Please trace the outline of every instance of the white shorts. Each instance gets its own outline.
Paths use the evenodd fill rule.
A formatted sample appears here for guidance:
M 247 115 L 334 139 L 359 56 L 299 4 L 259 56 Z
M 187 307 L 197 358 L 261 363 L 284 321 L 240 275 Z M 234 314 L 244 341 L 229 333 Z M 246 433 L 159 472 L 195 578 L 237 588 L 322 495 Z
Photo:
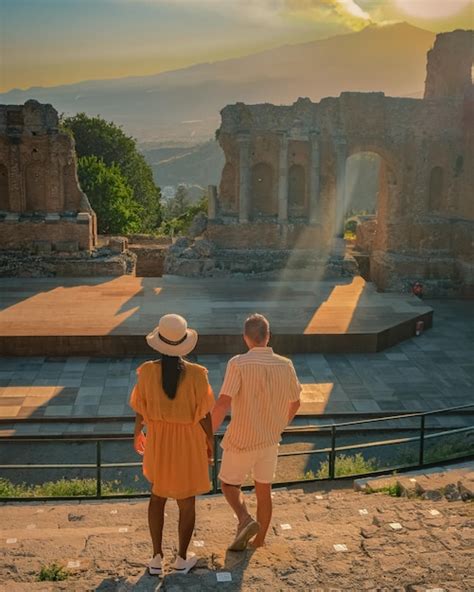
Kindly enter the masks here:
M 223 482 L 230 485 L 242 485 L 250 474 L 252 474 L 254 481 L 261 483 L 272 483 L 276 471 L 279 443 L 265 448 L 247 452 L 236 452 L 228 450 L 223 451 L 221 467 L 219 475 L 219 479 Z

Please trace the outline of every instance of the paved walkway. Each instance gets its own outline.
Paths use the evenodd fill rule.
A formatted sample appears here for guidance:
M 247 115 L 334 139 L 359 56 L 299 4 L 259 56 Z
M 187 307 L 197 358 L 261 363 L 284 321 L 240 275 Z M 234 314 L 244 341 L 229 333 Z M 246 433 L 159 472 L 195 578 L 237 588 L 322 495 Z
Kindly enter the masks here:
M 146 519 L 146 502 L 121 502 L 0 505 L 0 577 L 7 592 L 40 590 L 138 592 L 165 590 L 169 592 L 204 592 L 217 590 L 233 592 L 298 591 L 329 591 L 466 592 L 474 590 L 474 573 L 471 568 L 474 543 L 472 503 L 456 501 L 395 498 L 382 494 L 364 494 L 345 489 L 316 490 L 310 487 L 303 490 L 274 492 L 274 514 L 266 548 L 241 553 L 225 552 L 226 545 L 232 540 L 235 524 L 231 511 L 221 496 L 202 498 L 197 502 L 197 522 L 190 549 L 199 556 L 198 567 L 186 576 L 170 573 L 168 567 L 163 581 L 146 575 L 146 567 L 151 551 Z M 165 559 L 168 566 L 175 556 L 177 515 L 175 502 L 169 502 L 166 511 L 164 547 Z M 40 569 L 53 563 L 64 566 L 70 575 L 66 581 L 51 583 L 36 582 Z M 249 510 L 255 513 L 255 497 L 248 494 Z
M 302 414 L 323 414 L 421 411 L 471 403 L 474 388 L 474 308 L 469 302 L 439 301 L 429 303 L 435 310 L 435 328 L 382 353 L 337 355 L 310 354 L 292 356 L 299 378 L 304 388 Z M 0 418 L 6 419 L 56 417 L 64 418 L 65 422 L 55 425 L 25 425 L 17 428 L 17 433 L 65 431 L 71 427 L 66 422 L 69 417 L 119 417 L 132 414 L 127 401 L 136 376 L 135 369 L 144 360 L 136 358 L 118 359 L 92 358 L 1 358 L 0 363 Z M 209 369 L 210 380 L 215 392 L 219 391 L 229 356 L 209 355 L 196 359 Z M 103 431 L 99 425 L 74 426 L 74 431 Z M 9 429 L 9 425 L 3 425 L 3 434 Z M 124 431 L 129 431 L 130 424 L 123 426 Z

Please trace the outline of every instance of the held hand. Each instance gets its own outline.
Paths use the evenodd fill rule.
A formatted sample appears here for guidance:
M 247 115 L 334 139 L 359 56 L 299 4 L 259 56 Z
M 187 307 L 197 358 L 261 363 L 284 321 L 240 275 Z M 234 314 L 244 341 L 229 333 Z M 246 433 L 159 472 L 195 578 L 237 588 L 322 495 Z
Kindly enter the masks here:
M 214 443 L 213 439 L 207 439 L 207 452 L 209 466 L 214 464 Z
M 146 438 L 145 434 L 141 431 L 136 435 L 135 434 L 134 442 L 134 446 L 135 450 L 139 455 L 143 456 L 145 451 Z

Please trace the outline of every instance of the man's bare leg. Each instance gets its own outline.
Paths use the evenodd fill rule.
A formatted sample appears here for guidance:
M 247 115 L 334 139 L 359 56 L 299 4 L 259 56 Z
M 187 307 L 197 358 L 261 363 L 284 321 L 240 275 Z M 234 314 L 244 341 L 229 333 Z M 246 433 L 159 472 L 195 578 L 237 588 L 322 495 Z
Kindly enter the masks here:
M 257 520 L 260 525 L 260 530 L 259 532 L 252 542 L 251 545 L 255 547 L 260 547 L 264 545 L 267 532 L 271 522 L 272 512 L 271 483 L 261 483 L 255 482 L 255 489 L 257 500 Z
M 240 486 L 231 485 L 221 482 L 221 487 L 226 500 L 233 510 L 238 520 L 238 532 L 252 519 L 247 509 L 242 491 L 241 490 Z

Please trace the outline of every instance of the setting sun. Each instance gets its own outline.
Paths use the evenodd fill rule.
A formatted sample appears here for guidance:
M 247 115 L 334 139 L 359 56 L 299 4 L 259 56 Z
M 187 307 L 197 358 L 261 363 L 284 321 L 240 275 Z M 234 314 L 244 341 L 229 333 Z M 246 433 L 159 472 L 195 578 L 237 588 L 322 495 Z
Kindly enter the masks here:
M 469 6 L 471 0 L 450 0 L 449 2 L 445 0 L 395 0 L 395 4 L 405 13 L 419 18 L 431 19 L 436 18 L 443 18 L 454 15 Z

